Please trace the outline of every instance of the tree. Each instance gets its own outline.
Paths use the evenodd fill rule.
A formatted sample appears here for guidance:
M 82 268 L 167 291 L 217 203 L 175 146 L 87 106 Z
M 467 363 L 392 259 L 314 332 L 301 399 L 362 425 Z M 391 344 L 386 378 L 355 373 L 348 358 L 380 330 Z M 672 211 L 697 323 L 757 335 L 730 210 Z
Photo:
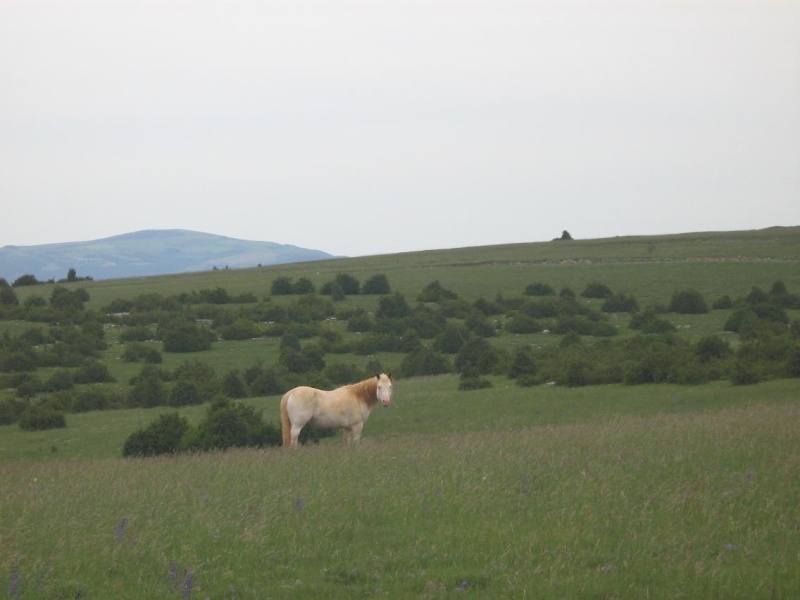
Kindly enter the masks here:
M 573 239 L 571 235 L 567 230 L 563 230 L 561 235 L 559 238 L 555 238 L 557 242 L 558 241 L 569 241 Z
M 11 306 L 15 306 L 19 304 L 19 301 L 16 294 L 12 288 L 4 278 L 0 278 L 0 305 Z
M 387 277 L 382 274 L 375 274 L 364 282 L 361 294 L 370 295 L 385 295 L 390 293 L 390 285 Z
M 673 296 L 669 306 L 670 312 L 685 314 L 705 314 L 709 312 L 708 307 L 701 293 L 694 289 L 690 289 L 676 292 Z
M 169 352 L 191 352 L 202 351 L 210 349 L 212 340 L 214 337 L 208 330 L 190 321 L 182 319 L 174 319 L 163 326 L 159 326 L 159 330 L 158 335 L 162 340 L 164 351 Z
M 272 281 L 271 290 L 272 295 L 288 295 L 294 293 L 294 287 L 292 281 L 292 279 L 286 276 L 281 276 Z
M 181 440 L 189 428 L 189 421 L 175 412 L 163 415 L 146 427 L 138 430 L 131 434 L 125 441 L 122 452 L 122 457 L 142 457 L 176 453 L 180 447 Z

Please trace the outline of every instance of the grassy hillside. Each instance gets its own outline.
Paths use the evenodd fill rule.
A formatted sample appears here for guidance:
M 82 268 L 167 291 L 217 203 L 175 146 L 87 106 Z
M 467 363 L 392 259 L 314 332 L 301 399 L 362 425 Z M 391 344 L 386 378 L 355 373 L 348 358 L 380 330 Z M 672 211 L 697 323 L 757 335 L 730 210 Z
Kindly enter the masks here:
M 91 293 L 91 307 L 102 306 L 115 298 L 150 292 L 168 295 L 195 289 L 223 286 L 232 293 L 253 292 L 260 295 L 268 294 L 271 281 L 278 276 L 308 277 L 315 283 L 325 282 L 338 272 L 346 272 L 360 278 L 379 272 L 385 273 L 395 289 L 413 296 L 432 280 L 438 280 L 469 300 L 482 296 L 493 297 L 497 292 L 520 293 L 531 280 L 541 280 L 559 288 L 565 285 L 578 289 L 592 280 L 605 281 L 614 288 L 641 295 L 644 301 L 669 296 L 677 286 L 693 286 L 712 296 L 723 293 L 738 295 L 748 292 L 753 285 L 767 287 L 777 279 L 783 279 L 789 287 L 796 288 L 800 277 L 795 267 L 800 257 L 800 226 L 756 231 L 633 237 L 534 243 L 430 251 L 368 257 L 349 258 L 248 269 L 234 269 L 166 276 L 98 281 L 83 284 Z M 20 288 L 20 297 L 47 291 L 35 288 Z
M 344 448 L 337 438 L 292 452 L 279 449 L 246 450 L 144 459 L 119 459 L 124 438 L 169 409 L 160 407 L 67 414 L 67 428 L 26 433 L 16 425 L 0 426 L 0 573 L 10 598 L 350 598 L 354 597 L 477 598 L 794 598 L 800 596 L 797 499 L 800 495 L 797 379 L 778 378 L 755 385 L 734 386 L 725 378 L 701 385 L 518 386 L 504 375 L 487 375 L 491 388 L 459 393 L 457 374 L 396 379 L 393 407 L 374 411 L 359 448 Z M 88 290 L 87 312 L 100 312 L 113 301 L 151 293 L 169 296 L 222 287 L 232 294 L 253 294 L 266 304 L 291 304 L 297 298 L 270 296 L 271 283 L 280 277 L 309 278 L 317 288 L 344 272 L 362 281 L 379 272 L 411 302 L 433 280 L 471 304 L 477 299 L 522 298 L 526 286 L 535 282 L 580 292 L 590 282 L 601 282 L 622 293 L 635 295 L 642 306 L 668 302 L 675 291 L 694 287 L 710 302 L 724 295 L 737 298 L 782 281 L 791 293 L 800 291 L 800 227 L 759 231 L 540 243 L 334 260 L 265 268 L 71 284 Z M 215 341 L 209 351 L 162 354 L 166 372 L 197 358 L 221 371 L 278 363 L 280 338 L 259 335 L 258 339 Z M 711 335 L 738 347 L 739 339 L 721 332 L 733 308 L 696 315 L 667 315 L 679 328 L 673 336 L 690 344 Z M 143 365 L 122 361 L 124 324 L 105 323 L 102 361 L 118 381 L 100 386 L 124 392 Z M 490 341 L 500 349 L 557 347 L 564 335 L 514 334 L 504 328 Z M 328 362 L 379 362 L 396 370 L 405 355 L 382 351 L 376 355 L 326 354 Z M 338 313 L 377 310 L 377 297 L 357 295 L 333 302 Z M 277 421 L 278 394 L 240 400 Z M 15 289 L 21 301 L 51 294 L 50 286 Z M 348 340 L 359 337 L 339 318 L 323 325 Z M 194 424 L 204 418 L 207 404 L 177 409 Z M 621 339 L 633 339 L 626 315 L 611 315 Z M 20 336 L 31 324 L 4 320 L 0 331 Z M 587 344 L 603 348 L 604 341 L 587 336 Z M 579 298 L 584 305 L 598 307 L 600 300 Z

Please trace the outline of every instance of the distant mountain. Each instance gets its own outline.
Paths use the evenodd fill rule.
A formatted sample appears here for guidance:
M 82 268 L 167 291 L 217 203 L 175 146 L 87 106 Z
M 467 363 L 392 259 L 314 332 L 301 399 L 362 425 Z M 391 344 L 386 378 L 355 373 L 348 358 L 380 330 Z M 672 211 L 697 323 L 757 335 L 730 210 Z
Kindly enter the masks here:
M 41 281 L 66 278 L 69 269 L 75 269 L 78 277 L 91 277 L 95 279 L 107 279 L 203 271 L 215 268 L 239 268 L 328 259 L 334 256 L 322 251 L 263 241 L 248 241 L 210 234 L 184 230 L 145 230 L 98 240 L 29 246 L 7 246 L 0 248 L 0 276 L 11 283 L 21 275 L 31 274 Z

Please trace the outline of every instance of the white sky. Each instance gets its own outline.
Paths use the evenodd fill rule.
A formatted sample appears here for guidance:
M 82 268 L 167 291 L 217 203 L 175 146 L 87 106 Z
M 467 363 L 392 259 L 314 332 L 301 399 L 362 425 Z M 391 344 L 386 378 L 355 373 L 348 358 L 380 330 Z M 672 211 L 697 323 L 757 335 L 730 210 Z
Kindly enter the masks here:
M 248 239 L 287 243 L 349 256 L 552 239 L 566 229 L 576 238 L 800 225 L 800 0 L 0 0 L 0 247 L 95 239 L 142 229 L 183 228 Z

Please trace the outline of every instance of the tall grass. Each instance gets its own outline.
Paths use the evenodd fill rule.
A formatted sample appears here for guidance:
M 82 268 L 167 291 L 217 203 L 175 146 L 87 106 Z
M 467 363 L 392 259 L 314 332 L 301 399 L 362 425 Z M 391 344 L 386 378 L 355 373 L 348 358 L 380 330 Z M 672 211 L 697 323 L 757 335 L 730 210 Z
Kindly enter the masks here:
M 800 405 L 752 405 L 701 413 L 612 418 L 604 421 L 434 435 L 415 434 L 366 440 L 357 449 L 336 444 L 286 451 L 275 449 L 140 460 L 13 462 L 1 466 L 0 570 L 7 578 L 10 598 L 119 597 L 247 598 L 458 597 L 463 593 L 486 598 L 794 598 L 800 594 L 800 515 L 798 511 L 800 455 Z

